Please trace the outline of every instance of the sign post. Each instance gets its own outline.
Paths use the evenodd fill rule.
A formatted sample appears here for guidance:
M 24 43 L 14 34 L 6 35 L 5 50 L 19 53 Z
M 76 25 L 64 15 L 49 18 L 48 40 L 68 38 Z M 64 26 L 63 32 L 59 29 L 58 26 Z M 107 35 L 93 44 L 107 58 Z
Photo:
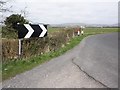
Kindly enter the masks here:
M 22 47 L 22 39 L 19 39 L 19 57 L 21 57 Z

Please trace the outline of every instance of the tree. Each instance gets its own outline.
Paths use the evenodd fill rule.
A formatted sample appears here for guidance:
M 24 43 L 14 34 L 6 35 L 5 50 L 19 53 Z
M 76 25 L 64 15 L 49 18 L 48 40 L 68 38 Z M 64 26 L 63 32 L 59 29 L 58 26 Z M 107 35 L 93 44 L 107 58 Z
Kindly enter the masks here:
M 5 38 L 17 38 L 17 34 L 18 32 L 15 28 L 15 26 L 18 24 L 16 23 L 23 24 L 29 23 L 28 20 L 27 20 L 22 16 L 19 14 L 13 14 L 11 15 L 10 16 L 6 18 L 4 22 L 6 26 L 2 29 L 2 37 Z
M 24 24 L 28 23 L 28 20 L 27 20 L 22 16 L 19 14 L 12 14 L 11 16 L 7 17 L 5 21 L 4 21 L 6 26 L 14 28 L 15 24 L 16 26 L 18 22 L 20 24 Z

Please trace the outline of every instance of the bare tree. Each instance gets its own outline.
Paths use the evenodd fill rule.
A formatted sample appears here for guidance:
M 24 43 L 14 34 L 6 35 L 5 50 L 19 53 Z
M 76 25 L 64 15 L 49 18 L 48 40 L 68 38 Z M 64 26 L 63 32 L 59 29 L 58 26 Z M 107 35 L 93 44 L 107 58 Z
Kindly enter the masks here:
M 21 11 L 21 15 L 25 17 L 26 18 L 27 13 L 26 8 L 27 10 L 27 6 L 22 10 Z
M 4 7 L 6 5 L 7 1 L 0 1 L 0 12 L 4 12 L 9 11 L 9 9 Z
M 17 12 L 13 9 L 11 9 L 15 7 L 12 5 L 10 5 L 8 6 L 9 3 L 15 1 L 16 0 L 3 0 L 5 1 L 1 0 L 0 1 L 0 17 L 3 17 L 1 18 L 0 19 L 0 23 L 3 24 L 6 17 L 6 15 L 8 15 L 8 11 L 10 15 L 11 12 L 11 14 L 18 13 L 16 14 L 20 14 L 25 18 L 27 18 L 28 15 L 27 6 L 26 6 L 21 10 L 18 12 Z M 12 4 L 13 3 L 11 3 L 11 4 Z M 7 14 L 6 14 L 6 13 L 7 13 Z
M 1 0 L 0 1 L 0 17 L 3 17 L 0 19 L 0 23 L 3 23 L 3 21 L 5 17 L 4 18 L 4 13 L 8 12 L 12 12 L 10 9 L 13 7 L 11 6 L 7 7 L 7 3 L 11 1 L 9 0 L 10 1 L 6 0 L 7 1 L 3 0 L 5 1 Z

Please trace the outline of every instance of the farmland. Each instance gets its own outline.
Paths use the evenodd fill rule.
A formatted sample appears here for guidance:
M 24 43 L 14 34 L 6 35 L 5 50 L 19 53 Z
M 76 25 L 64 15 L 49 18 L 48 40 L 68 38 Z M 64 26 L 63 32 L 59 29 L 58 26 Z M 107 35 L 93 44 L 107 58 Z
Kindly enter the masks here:
M 120 30 L 117 28 L 86 28 L 85 31 L 86 34 L 100 34 L 105 33 L 118 32 Z

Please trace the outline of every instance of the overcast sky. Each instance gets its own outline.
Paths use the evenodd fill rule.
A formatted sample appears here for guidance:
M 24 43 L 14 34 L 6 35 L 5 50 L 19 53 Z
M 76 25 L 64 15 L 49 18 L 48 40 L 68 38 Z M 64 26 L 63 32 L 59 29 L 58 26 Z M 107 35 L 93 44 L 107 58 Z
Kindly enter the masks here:
M 14 12 L 15 13 L 20 13 L 21 10 L 24 10 L 25 7 L 28 7 L 25 9 L 27 12 L 25 17 L 33 23 L 44 23 L 53 24 L 70 23 L 80 23 L 97 24 L 117 24 L 118 22 L 118 1 L 120 0 L 12 0 L 6 5 L 10 6 L 11 5 L 13 6 L 12 9 Z M 7 14 L 8 15 L 12 13 Z

